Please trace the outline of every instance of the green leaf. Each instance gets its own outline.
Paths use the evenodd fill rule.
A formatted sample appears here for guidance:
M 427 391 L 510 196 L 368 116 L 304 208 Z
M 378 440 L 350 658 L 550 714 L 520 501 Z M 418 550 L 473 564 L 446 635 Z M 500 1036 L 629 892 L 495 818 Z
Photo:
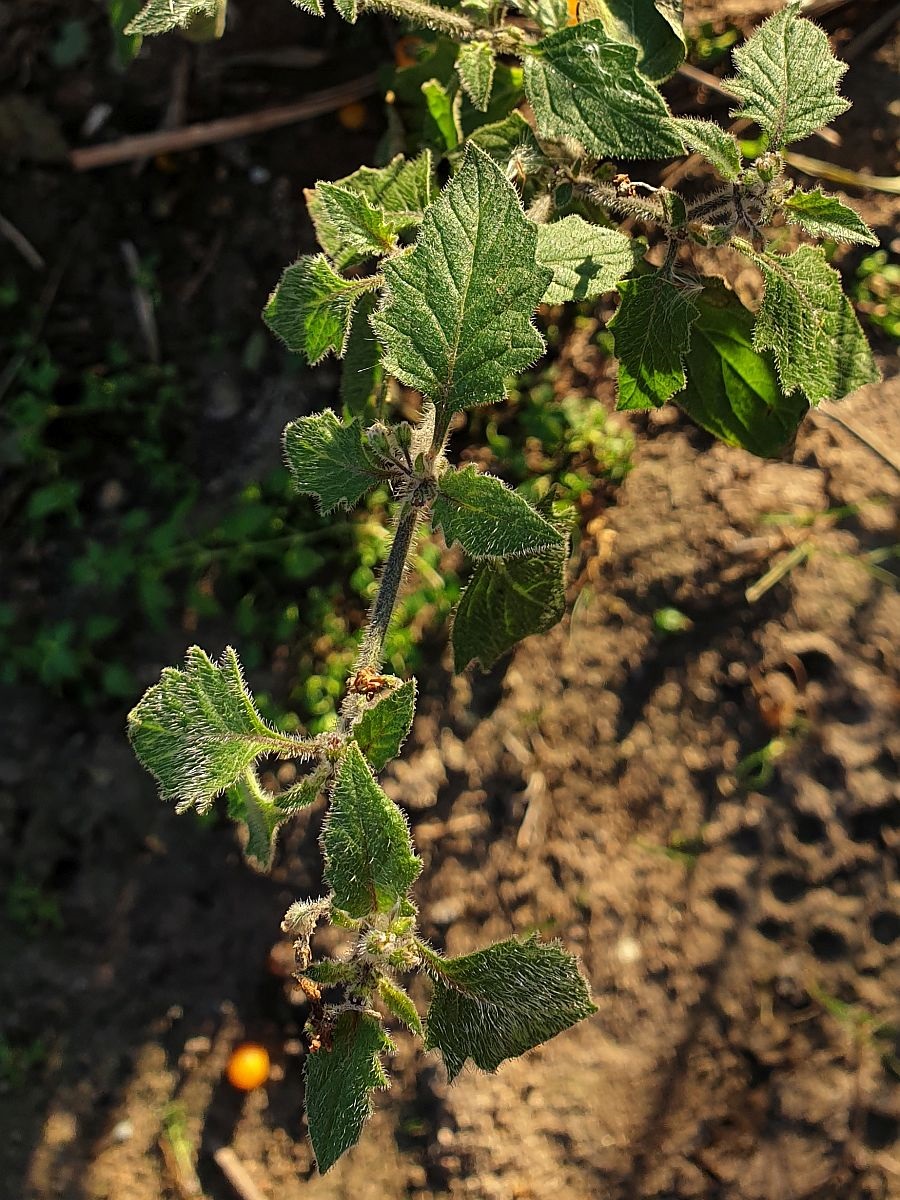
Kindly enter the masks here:
M 116 61 L 121 67 L 125 67 L 134 59 L 141 47 L 142 39 L 140 34 L 129 34 L 124 31 L 143 6 L 141 0 L 107 0 L 107 8 L 115 46 Z
M 439 148 L 451 152 L 459 145 L 462 135 L 457 123 L 457 118 L 452 97 L 446 87 L 438 79 L 431 79 L 422 84 L 422 92 L 426 102 L 427 109 L 439 134 Z
M 217 0 L 215 11 L 211 13 L 199 13 L 187 23 L 182 32 L 184 37 L 193 42 L 200 44 L 209 42 L 222 38 L 225 32 L 228 0 Z
M 292 0 L 292 3 L 297 7 L 313 16 L 324 17 L 325 11 L 323 0 Z
M 878 239 L 857 213 L 834 196 L 824 193 L 818 188 L 811 192 L 798 189 L 784 202 L 783 208 L 788 222 L 801 225 L 808 233 L 816 237 L 827 238 L 840 242 L 849 242 L 877 246 Z
M 461 46 L 456 62 L 456 67 L 462 87 L 474 106 L 481 111 L 486 111 L 489 104 L 493 83 L 495 67 L 495 57 L 491 46 L 485 41 L 471 41 Z
M 475 144 L 492 158 L 501 168 L 507 178 L 513 178 L 516 172 L 512 164 L 521 161 L 534 170 L 546 164 L 546 160 L 530 126 L 518 110 L 514 110 L 501 120 L 481 126 L 470 135 L 466 144 Z
M 380 1055 L 395 1049 L 376 1018 L 364 1012 L 344 1011 L 338 1016 L 333 1029 L 329 1049 L 324 1046 L 307 1056 L 305 1075 L 305 1101 L 309 1131 L 319 1173 L 325 1174 L 345 1151 L 355 1145 L 372 1110 L 371 1091 L 388 1087 L 389 1083 L 380 1062 Z
M 468 1058 L 484 1070 L 493 1071 L 506 1059 L 520 1055 L 560 1033 L 596 1011 L 575 959 L 554 943 L 540 943 L 534 935 L 523 941 L 513 938 L 464 957 L 440 960 L 430 955 L 425 964 L 434 979 L 434 993 L 426 1023 L 426 1048 L 440 1050 L 451 1080 L 456 1077 Z
M 219 0 L 150 0 L 126 27 L 124 31 L 125 35 L 150 35 L 164 33 L 177 27 L 185 28 L 198 18 L 215 19 Z
M 386 348 L 383 362 L 387 370 L 449 412 L 503 399 L 506 378 L 532 364 L 543 350 L 543 341 L 531 321 L 551 274 L 535 264 L 536 229 L 524 215 L 517 193 L 496 165 L 482 150 L 469 146 L 462 167 L 427 212 L 414 250 L 384 263 L 384 304 L 371 323 Z
M 537 261 L 552 271 L 553 277 L 544 296 L 544 303 L 557 304 L 572 300 L 591 299 L 615 288 L 619 281 L 633 269 L 637 256 L 631 239 L 617 230 L 590 224 L 578 215 L 571 215 L 551 224 L 538 226 Z
M 381 770 L 387 762 L 397 756 L 411 728 L 415 712 L 416 684 L 415 679 L 410 679 L 379 698 L 366 710 L 353 726 L 352 735 L 375 772 Z
M 367 197 L 359 192 L 336 184 L 320 183 L 315 188 L 327 218 L 338 232 L 342 242 L 341 253 L 347 251 L 364 257 L 383 256 L 396 248 L 398 227 L 394 221 L 372 205 Z
M 334 185 L 363 197 L 397 233 L 401 233 L 414 228 L 421 222 L 422 216 L 432 197 L 432 166 L 430 154 L 427 150 L 415 159 L 409 160 L 398 154 L 385 168 L 362 167 L 348 176 L 335 181 Z M 326 212 L 318 188 L 303 191 L 320 246 L 341 269 L 362 260 L 362 255 L 346 244 L 344 237 Z
M 568 24 L 569 16 L 568 5 L 565 0 L 516 0 L 515 7 L 521 12 L 532 19 L 543 33 L 551 33 L 563 28 Z
M 330 775 L 330 769 L 327 763 L 321 767 L 305 777 L 273 798 L 274 804 L 281 813 L 291 815 L 312 805 L 319 797 Z
M 245 859 L 259 871 L 268 872 L 272 867 L 277 832 L 287 819 L 285 813 L 276 806 L 274 799 L 263 790 L 254 772 L 249 770 L 228 791 L 228 814 L 231 819 L 244 823 L 249 834 L 244 849 Z
M 327 409 L 320 413 L 296 419 L 287 426 L 284 433 L 285 458 L 297 490 L 318 497 L 321 512 L 326 513 L 340 506 L 352 508 L 379 479 L 367 456 L 363 433 L 357 420 L 342 424 L 331 410 Z
M 323 254 L 304 256 L 285 270 L 263 313 L 265 322 L 290 350 L 304 354 L 310 365 L 314 365 L 330 352 L 342 357 L 349 336 L 354 307 L 359 297 L 371 287 L 371 280 L 349 280 L 338 274 Z
M 562 548 L 523 558 L 485 561 L 478 564 L 463 594 L 453 622 L 452 637 L 455 670 L 460 673 L 472 660 L 478 660 L 484 669 L 488 669 L 519 641 L 528 636 L 546 632 L 562 618 L 565 610 L 565 579 L 566 549 Z
M 783 387 L 789 395 L 799 388 L 813 406 L 826 399 L 837 400 L 864 385 L 879 380 L 880 374 L 851 305 L 842 291 L 840 276 L 828 265 L 821 247 L 804 246 L 789 256 L 758 255 L 754 258 L 764 274 L 765 290 L 754 333 L 754 345 L 759 350 L 772 349 Z
M 200 812 L 207 812 L 216 796 L 237 782 L 260 755 L 273 752 L 284 757 L 309 757 L 311 743 L 272 730 L 262 719 L 245 684 L 237 654 L 228 646 L 217 665 L 197 646 L 188 649 L 184 671 L 166 667 L 158 684 L 150 688 L 128 717 L 129 736 L 138 759 L 157 779 L 162 800 L 175 800 L 179 812 L 194 807 Z
M 424 1031 L 420 1016 L 412 1000 L 405 990 L 391 980 L 384 976 L 379 976 L 377 986 L 379 995 L 390 1012 L 413 1032 L 424 1037 Z
M 691 349 L 686 358 L 687 388 L 677 396 L 677 403 L 700 426 L 729 445 L 743 448 L 762 457 L 779 457 L 791 442 L 808 408 L 806 401 L 798 391 L 793 398 L 783 395 L 772 354 L 757 352 L 752 343 L 754 317 L 721 280 L 707 279 L 702 294 L 695 299 L 700 314 L 692 329 Z
M 621 303 L 608 328 L 614 335 L 614 353 L 619 360 L 618 379 L 618 409 L 640 409 L 660 406 L 685 387 L 684 357 L 690 349 L 691 327 L 698 314 L 697 306 L 661 271 L 619 284 Z
M 675 125 L 684 142 L 690 149 L 699 153 L 709 162 L 724 179 L 731 181 L 736 180 L 741 172 L 741 159 L 739 143 L 733 134 L 723 129 L 713 121 L 693 118 L 680 118 L 675 121 Z
M 669 78 L 681 64 L 687 52 L 687 44 L 682 26 L 683 4 L 680 0 L 580 0 L 579 17 L 582 22 L 599 19 L 612 39 L 635 47 L 638 51 L 637 65 L 642 75 L 656 83 Z
M 358 0 L 334 0 L 335 8 L 345 21 L 354 24 L 358 17 Z
M 459 470 L 448 468 L 438 481 L 438 493 L 433 506 L 433 527 L 442 527 L 448 547 L 458 540 L 469 556 L 476 559 L 492 557 L 504 558 L 532 554 L 565 544 L 563 535 L 522 497 L 497 478 L 480 472 L 471 465 Z
M 378 785 L 355 742 L 350 742 L 342 758 L 330 808 L 324 826 L 325 876 L 334 893 L 334 905 L 354 917 L 363 917 L 375 912 L 386 911 L 403 898 L 421 870 L 421 862 L 413 852 L 406 817 Z
M 554 139 L 574 138 L 593 154 L 601 157 L 656 158 L 679 155 L 684 151 L 661 93 L 637 71 L 637 49 L 608 39 L 599 20 L 561 30 L 532 47 L 525 62 L 525 90 L 536 117 L 538 133 Z
M 304 976 L 325 987 L 334 986 L 357 981 L 360 974 L 360 965 L 354 962 L 330 959 L 320 959 L 307 965 L 303 969 Z
M 380 363 L 381 349 L 370 324 L 370 319 L 377 306 L 378 298 L 371 291 L 362 297 L 355 311 L 342 362 L 340 397 L 343 408 L 352 415 L 366 419 L 371 417 L 370 406 L 383 375 Z
M 833 56 L 826 33 L 799 15 L 800 0 L 792 0 L 783 10 L 768 18 L 733 55 L 737 74 L 724 83 L 741 101 L 730 115 L 756 122 L 769 136 L 769 149 L 779 150 L 827 125 L 848 108 L 850 104 L 837 94 L 838 84 L 847 67 Z

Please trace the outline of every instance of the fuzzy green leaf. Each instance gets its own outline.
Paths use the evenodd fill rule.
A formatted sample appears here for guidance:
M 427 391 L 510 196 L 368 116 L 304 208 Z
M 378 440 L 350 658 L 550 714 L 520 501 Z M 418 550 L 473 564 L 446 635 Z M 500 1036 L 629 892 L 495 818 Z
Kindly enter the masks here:
M 336 9 L 343 19 L 349 23 L 354 24 L 358 17 L 358 0 L 334 0 L 334 4 Z
M 382 379 L 381 348 L 369 322 L 379 300 L 371 291 L 362 297 L 355 311 L 343 358 L 340 388 L 340 399 L 345 410 L 354 416 L 371 420 L 370 405 Z
M 430 956 L 424 964 L 434 979 L 434 993 L 426 1023 L 426 1048 L 440 1050 L 451 1081 L 469 1058 L 483 1070 L 493 1071 L 506 1059 L 521 1055 L 597 1011 L 575 959 L 554 943 L 542 943 L 534 936 L 523 941 L 513 938 L 460 958 L 440 960 Z
M 484 669 L 488 669 L 518 642 L 527 636 L 546 632 L 562 618 L 565 610 L 565 579 L 566 549 L 562 548 L 523 558 L 484 561 L 478 564 L 462 596 L 453 622 L 452 637 L 455 670 L 460 673 L 472 660 L 478 660 Z
M 833 56 L 826 34 L 810 21 L 799 16 L 800 0 L 792 0 L 783 10 L 768 18 L 733 55 L 737 74 L 725 83 L 741 102 L 730 115 L 756 122 L 769 136 L 769 149 L 779 150 L 827 125 L 848 108 L 850 104 L 837 94 L 838 84 L 847 67 Z
M 342 242 L 341 253 L 347 251 L 364 257 L 383 256 L 396 248 L 398 223 L 371 204 L 368 197 L 357 191 L 336 184 L 318 183 L 316 190 L 327 218 L 338 232 Z
M 262 719 L 245 684 L 237 654 L 228 646 L 216 664 L 196 645 L 187 651 L 185 670 L 165 668 L 159 683 L 150 688 L 128 716 L 129 737 L 138 759 L 157 779 L 162 800 L 175 800 L 178 812 L 194 807 L 201 813 L 209 809 L 216 796 L 237 782 L 258 757 L 268 752 L 287 757 L 309 756 L 310 743 L 272 730 Z
M 415 679 L 409 679 L 379 698 L 365 710 L 353 727 L 353 736 L 372 768 L 378 773 L 387 762 L 398 755 L 411 728 L 415 712 L 416 684 Z
M 151 35 L 163 33 L 176 28 L 186 28 L 198 19 L 215 19 L 219 0 L 150 0 L 123 30 L 126 35 Z
M 406 817 L 376 783 L 359 747 L 351 741 L 343 755 L 323 833 L 323 843 L 326 864 L 325 876 L 334 893 L 333 904 L 353 917 L 362 917 L 374 912 L 386 911 L 404 897 L 421 870 L 421 862 L 413 852 Z
M 655 82 L 667 79 L 675 72 L 685 58 L 687 46 L 682 24 L 683 8 L 682 0 L 580 0 L 579 17 L 582 22 L 599 19 L 612 39 L 634 46 L 638 51 L 638 68 L 645 77 Z
M 362 1012 L 347 1011 L 340 1013 L 333 1028 L 330 1047 L 323 1046 L 307 1057 L 305 1075 L 305 1100 L 309 1132 L 319 1172 L 325 1174 L 343 1154 L 358 1142 L 364 1125 L 372 1110 L 371 1091 L 390 1086 L 379 1058 L 384 1052 L 392 1052 L 394 1047 L 377 1018 Z
M 514 110 L 502 120 L 481 126 L 469 136 L 467 143 L 475 144 L 492 158 L 501 168 L 507 178 L 513 179 L 519 173 L 515 164 L 522 162 L 531 170 L 537 170 L 547 162 L 530 126 L 518 110 Z
M 619 284 L 621 303 L 608 327 L 614 336 L 614 351 L 619 361 L 618 378 L 618 409 L 642 409 L 660 406 L 685 387 L 684 358 L 690 347 L 691 327 L 699 312 L 691 300 L 661 271 Z
M 506 378 L 532 364 L 544 348 L 531 318 L 545 291 L 551 273 L 535 264 L 537 234 L 534 225 L 525 218 L 517 193 L 497 166 L 482 150 L 469 146 L 461 169 L 426 213 L 415 249 L 384 264 L 385 294 L 382 308 L 373 318 L 373 326 L 385 346 L 384 367 L 404 383 L 419 390 L 440 407 L 451 412 L 504 398 Z
M 425 209 L 432 200 L 432 165 L 430 152 L 426 151 L 414 159 L 408 160 L 399 154 L 386 166 L 379 168 L 362 167 L 348 176 L 334 182 L 334 186 L 350 191 L 366 199 L 370 204 L 396 232 L 401 233 L 414 228 L 420 223 Z M 341 269 L 363 260 L 364 255 L 347 245 L 343 236 L 325 210 L 319 189 L 305 189 L 304 193 L 320 246 Z
M 142 44 L 141 34 L 130 34 L 125 31 L 143 6 L 142 0 L 107 0 L 107 11 L 114 42 L 115 56 L 117 65 L 123 68 L 127 67 L 136 56 Z
M 471 558 L 504 558 L 532 554 L 565 544 L 563 535 L 522 497 L 497 478 L 479 472 L 471 465 L 459 470 L 448 468 L 438 482 L 438 493 L 433 505 L 433 526 L 442 528 L 448 547 L 458 540 Z
M 784 203 L 783 208 L 788 222 L 801 225 L 808 233 L 816 237 L 831 239 L 840 242 L 846 242 L 877 246 L 879 240 L 853 209 L 843 204 L 837 197 L 824 193 L 818 188 L 810 192 L 797 189 Z
M 295 784 L 273 797 L 274 804 L 282 814 L 291 815 L 312 805 L 319 797 L 328 779 L 330 772 L 329 765 L 325 764 L 319 769 L 304 777 Z
M 285 459 L 297 491 L 317 496 L 322 513 L 326 513 L 340 506 L 352 508 L 379 479 L 367 455 L 363 433 L 357 420 L 342 423 L 330 409 L 320 413 L 300 418 L 288 424 L 284 432 Z
M 384 976 L 380 976 L 378 980 L 378 994 L 390 1012 L 413 1032 L 424 1037 L 424 1031 L 420 1016 L 412 1000 L 405 990 L 391 980 Z
M 538 133 L 551 138 L 574 138 L 594 155 L 606 157 L 637 158 L 659 158 L 682 154 L 683 145 L 673 126 L 664 98 L 637 70 L 637 49 L 608 39 L 600 21 L 592 21 L 559 31 L 535 45 L 525 61 L 525 90 L 536 117 Z
M 491 46 L 486 41 L 474 41 L 462 44 L 456 62 L 456 69 L 463 89 L 477 110 L 486 111 L 489 104 L 493 83 L 495 67 L 495 57 Z
M 303 976 L 323 986 L 328 987 L 358 981 L 360 973 L 360 965 L 354 962 L 341 960 L 327 959 L 320 959 L 310 963 L 303 968 Z
M 292 0 L 292 3 L 297 7 L 313 16 L 324 17 L 325 11 L 323 0 Z
M 342 357 L 349 336 L 354 307 L 359 297 L 371 287 L 371 281 L 346 279 L 337 273 L 323 254 L 304 256 L 285 269 L 263 312 L 264 321 L 291 351 L 304 354 L 310 364 L 314 365 L 330 352 Z
M 632 240 L 617 230 L 593 225 L 575 214 L 548 225 L 538 225 L 537 261 L 553 272 L 552 280 L 544 296 L 544 303 L 557 304 L 572 300 L 591 299 L 613 289 L 633 268 L 637 257 Z
M 675 125 L 686 146 L 702 155 L 724 179 L 731 181 L 736 180 L 741 172 L 741 159 L 739 143 L 733 134 L 723 129 L 716 123 L 710 120 L 690 118 L 680 118 L 675 121 Z
M 249 771 L 227 791 L 229 818 L 245 824 L 248 832 L 244 853 L 246 860 L 259 871 L 268 872 L 273 864 L 276 837 L 280 827 L 287 819 L 287 815 L 276 806 L 274 799 L 263 790 L 253 772 Z
M 687 388 L 676 397 L 678 405 L 699 425 L 729 445 L 740 447 L 762 457 L 779 457 L 791 442 L 808 408 L 806 401 L 799 392 L 792 397 L 785 396 L 781 388 L 772 354 L 758 352 L 752 345 L 754 317 L 721 280 L 708 279 L 701 295 L 695 299 L 700 314 L 692 329 L 691 349 L 686 358 Z
M 799 388 L 813 406 L 826 399 L 838 400 L 865 384 L 877 381 L 880 375 L 853 309 L 842 290 L 839 275 L 828 265 L 821 247 L 804 246 L 789 256 L 759 255 L 754 258 L 764 274 L 765 290 L 754 333 L 754 345 L 759 350 L 772 349 L 784 390 L 789 395 Z

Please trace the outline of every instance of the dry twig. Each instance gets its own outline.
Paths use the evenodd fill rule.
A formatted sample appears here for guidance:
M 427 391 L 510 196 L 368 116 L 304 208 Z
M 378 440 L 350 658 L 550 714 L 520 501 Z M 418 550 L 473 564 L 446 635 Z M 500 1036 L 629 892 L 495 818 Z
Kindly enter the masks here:
M 377 74 L 372 73 L 349 82 L 319 91 L 294 104 L 270 108 L 253 113 L 190 125 L 179 129 L 165 130 L 128 137 L 114 143 L 76 149 L 70 153 L 70 163 L 76 171 L 84 171 L 152 156 L 182 152 L 204 146 L 249 136 L 321 115 L 372 94 L 377 88 Z

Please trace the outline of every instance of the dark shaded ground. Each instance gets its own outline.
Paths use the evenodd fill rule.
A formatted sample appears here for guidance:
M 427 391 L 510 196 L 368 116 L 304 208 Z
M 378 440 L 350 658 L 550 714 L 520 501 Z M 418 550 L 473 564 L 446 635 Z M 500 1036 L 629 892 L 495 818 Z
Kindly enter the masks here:
M 426 867 L 417 890 L 427 936 L 453 952 L 535 927 L 580 952 L 594 988 L 599 1016 L 491 1077 L 469 1073 L 450 1090 L 439 1067 L 399 1036 L 393 1080 L 360 1147 L 325 1179 L 316 1179 L 300 1121 L 303 1008 L 287 995 L 270 953 L 287 903 L 318 888 L 317 813 L 288 836 L 270 880 L 244 867 L 230 826 L 204 827 L 161 806 L 122 738 L 125 705 L 85 708 L 21 686 L 0 694 L 0 870 L 11 897 L 27 878 L 53 906 L 9 905 L 0 939 L 3 1045 L 44 1056 L 0 1090 L 0 1196 L 149 1200 L 178 1195 L 159 1142 L 172 1101 L 182 1106 L 206 1195 L 221 1200 L 234 1194 L 211 1155 L 230 1144 L 266 1197 L 472 1197 L 478 1200 L 699 1197 L 720 1200 L 883 1200 L 900 1195 L 900 882 L 896 868 L 900 831 L 900 598 L 863 557 L 898 541 L 900 481 L 876 456 L 822 416 L 807 421 L 791 463 L 766 464 L 716 445 L 668 411 L 641 424 L 636 467 L 612 505 L 589 508 L 573 572 L 572 617 L 487 677 L 452 679 L 437 659 L 427 675 L 414 733 L 386 786 L 409 811 Z M 140 351 L 125 272 L 113 248 L 125 237 L 156 258 L 164 355 L 190 369 L 192 422 L 185 459 L 218 495 L 275 462 L 283 419 L 328 395 L 333 373 L 293 374 L 274 345 L 247 366 L 246 342 L 266 293 L 287 259 L 311 244 L 298 189 L 370 159 L 379 124 L 375 104 L 362 131 L 337 135 L 327 118 L 238 145 L 80 178 L 53 162 L 0 173 L 0 208 L 62 273 L 45 332 L 63 362 L 91 363 L 111 330 Z M 155 126 L 170 96 L 181 47 L 159 43 L 125 80 L 101 68 L 52 72 L 41 54 L 41 30 L 76 12 L 102 44 L 102 14 L 93 3 L 0 5 L 0 91 L 38 97 L 72 143 L 93 103 L 109 100 L 118 133 Z M 243 12 L 239 48 L 276 47 L 296 35 L 325 38 L 328 60 L 289 77 L 248 67 L 239 87 L 201 72 L 216 51 L 200 51 L 190 92 L 191 119 L 266 104 L 354 75 L 369 35 L 332 44 L 332 31 L 272 2 Z M 892 87 L 890 42 L 859 61 L 847 87 L 859 103 L 826 156 L 887 175 L 898 171 L 886 107 Z M 852 400 L 842 412 L 895 448 L 900 442 L 896 362 L 881 346 L 888 382 Z M 230 1044 L 247 1035 L 265 1042 L 277 1066 L 268 1088 L 239 1098 L 220 1079 Z M 576 333 L 561 352 L 559 386 L 611 398 L 611 368 L 592 342 Z M 135 674 L 147 683 L 198 634 L 131 633 Z M 751 604 L 744 590 L 805 538 L 810 556 Z M 676 606 L 692 623 L 682 635 L 659 635 L 652 613 Z M 861 206 L 871 223 L 890 231 L 898 205 L 869 196 Z M 10 269 L 35 296 L 44 284 L 16 259 Z M 11 549 L 18 534 L 14 508 L 2 537 Z M 207 640 L 235 636 L 227 624 L 204 630 Z M 850 504 L 846 516 L 804 518 Z

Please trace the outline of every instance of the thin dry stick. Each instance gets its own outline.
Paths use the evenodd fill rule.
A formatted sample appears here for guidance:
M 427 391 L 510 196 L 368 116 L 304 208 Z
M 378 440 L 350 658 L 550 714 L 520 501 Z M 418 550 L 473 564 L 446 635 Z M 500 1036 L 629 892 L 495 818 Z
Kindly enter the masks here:
M 900 194 L 900 176 L 886 177 L 872 175 L 866 172 L 858 172 L 798 153 L 790 151 L 783 155 L 787 163 L 806 174 L 843 186 L 848 186 L 860 189 L 870 189 L 891 194 Z
M 896 454 L 880 439 L 869 431 L 854 424 L 846 417 L 822 403 L 817 408 L 810 410 L 810 414 L 813 418 L 824 417 L 838 424 L 876 455 L 887 465 L 900 475 L 900 457 Z
M 319 91 L 294 104 L 276 107 L 249 114 L 190 125 L 180 129 L 159 131 L 125 138 L 115 143 L 77 149 L 70 153 L 70 163 L 76 171 L 84 171 L 157 155 L 175 153 L 255 134 L 318 116 L 370 95 L 377 90 L 377 75 L 372 73 L 350 82 Z
M 891 8 L 865 30 L 856 36 L 842 51 L 842 57 L 847 62 L 851 61 L 879 39 L 884 34 L 900 19 L 900 3 Z
M 43 270 L 46 266 L 44 259 L 22 232 L 0 213 L 0 236 L 4 237 L 14 246 L 29 265 L 36 270 Z
M 227 1146 L 223 1146 L 216 1150 L 213 1155 L 214 1160 L 221 1170 L 241 1200 L 267 1200 L 261 1191 L 256 1185 L 233 1149 Z
M 139 255 L 133 242 L 125 240 L 120 245 L 121 252 L 127 268 L 132 286 L 132 299 L 139 326 L 150 360 L 155 363 L 160 362 L 160 348 L 158 331 L 152 299 L 141 281 L 141 267 Z

